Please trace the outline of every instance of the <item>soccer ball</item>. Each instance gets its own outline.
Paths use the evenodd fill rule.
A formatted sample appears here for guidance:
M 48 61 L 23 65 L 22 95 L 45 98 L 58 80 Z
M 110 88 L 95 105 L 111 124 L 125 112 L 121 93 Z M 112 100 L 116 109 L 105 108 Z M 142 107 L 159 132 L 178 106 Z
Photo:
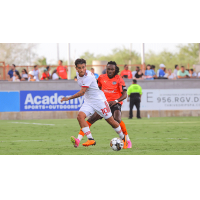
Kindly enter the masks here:
M 123 141 L 119 138 L 113 138 L 110 142 L 110 146 L 114 151 L 118 151 L 122 149 L 124 145 Z

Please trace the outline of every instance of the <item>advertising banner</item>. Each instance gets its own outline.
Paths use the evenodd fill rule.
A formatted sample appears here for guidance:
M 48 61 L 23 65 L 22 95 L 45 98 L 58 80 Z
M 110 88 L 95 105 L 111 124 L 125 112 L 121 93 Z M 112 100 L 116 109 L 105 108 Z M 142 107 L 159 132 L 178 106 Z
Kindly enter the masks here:
M 151 90 L 144 89 L 143 91 L 142 98 L 140 106 L 141 110 L 200 110 L 200 89 L 149 89 Z M 123 112 L 124 111 L 128 111 L 129 109 L 129 101 L 128 103 L 126 99 L 122 107 Z
M 64 91 L 59 90 L 61 91 L 20 91 L 20 111 L 78 111 L 80 108 L 83 102 L 84 98 L 82 97 L 77 98 L 66 102 L 66 101 L 61 103 L 61 98 L 71 96 L 78 92 L 80 90 L 67 90 L 69 91 L 63 90 Z
M 19 92 L 18 91 L 16 92 L 9 92 L 5 91 L 7 92 L 0 92 L 0 112 L 19 112 L 20 110 L 19 96 Z

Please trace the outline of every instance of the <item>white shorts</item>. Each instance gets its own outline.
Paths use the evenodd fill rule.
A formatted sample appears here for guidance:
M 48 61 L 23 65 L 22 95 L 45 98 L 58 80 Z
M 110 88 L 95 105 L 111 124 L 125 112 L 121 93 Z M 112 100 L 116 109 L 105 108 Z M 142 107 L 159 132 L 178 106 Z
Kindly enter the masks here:
M 93 104 L 85 102 L 80 109 L 79 112 L 83 112 L 85 113 L 87 117 L 92 115 L 96 112 L 97 113 L 102 117 L 105 119 L 107 119 L 111 117 L 112 115 L 112 113 L 111 113 L 109 105 L 107 101 L 103 101 L 99 100 L 100 101 L 97 101 Z

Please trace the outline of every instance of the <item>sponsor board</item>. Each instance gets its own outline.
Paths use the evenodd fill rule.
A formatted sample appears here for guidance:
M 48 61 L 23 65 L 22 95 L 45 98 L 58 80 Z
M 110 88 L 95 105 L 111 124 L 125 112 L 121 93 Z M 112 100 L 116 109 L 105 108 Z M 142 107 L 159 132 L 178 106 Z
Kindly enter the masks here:
M 144 89 L 143 92 L 140 107 L 141 110 L 200 110 L 200 89 L 154 89 L 150 90 Z M 126 99 L 122 107 L 123 112 L 124 111 L 128 111 L 129 109 L 129 101 L 128 103 Z
M 62 97 L 68 97 L 73 95 L 79 91 L 80 90 L 69 90 L 67 91 L 64 90 L 60 91 L 20 91 L 20 111 L 78 111 L 80 108 L 85 98 L 81 97 L 72 100 L 61 102 Z
M 0 92 L 0 112 L 19 112 L 20 110 L 19 96 L 19 92 L 18 91 L 14 92 L 10 92 L 6 91 L 7 92 Z

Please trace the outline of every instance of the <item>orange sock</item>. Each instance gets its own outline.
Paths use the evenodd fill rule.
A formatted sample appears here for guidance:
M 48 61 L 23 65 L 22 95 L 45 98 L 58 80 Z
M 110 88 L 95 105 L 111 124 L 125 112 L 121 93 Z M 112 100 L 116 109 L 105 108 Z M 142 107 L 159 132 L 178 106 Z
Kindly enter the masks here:
M 83 132 L 81 127 L 79 134 L 80 136 L 81 134 L 84 138 L 84 132 Z M 89 127 L 90 128 L 92 124 L 87 121 L 86 121 Z
M 122 121 L 121 120 L 120 124 L 122 131 L 125 135 L 128 135 L 128 133 L 124 122 Z

